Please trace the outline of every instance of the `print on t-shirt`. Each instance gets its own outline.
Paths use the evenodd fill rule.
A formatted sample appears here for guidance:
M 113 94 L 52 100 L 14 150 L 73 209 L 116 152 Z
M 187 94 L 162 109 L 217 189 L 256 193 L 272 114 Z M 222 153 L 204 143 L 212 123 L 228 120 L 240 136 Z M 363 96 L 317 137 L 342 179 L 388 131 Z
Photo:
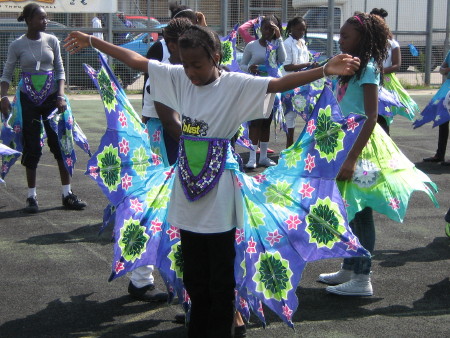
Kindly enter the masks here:
M 195 136 L 203 136 L 203 137 L 207 135 L 208 125 L 206 122 L 202 121 L 198 121 L 195 119 L 192 121 L 190 117 L 183 116 L 182 118 L 183 122 L 182 129 L 183 134 L 185 134 Z

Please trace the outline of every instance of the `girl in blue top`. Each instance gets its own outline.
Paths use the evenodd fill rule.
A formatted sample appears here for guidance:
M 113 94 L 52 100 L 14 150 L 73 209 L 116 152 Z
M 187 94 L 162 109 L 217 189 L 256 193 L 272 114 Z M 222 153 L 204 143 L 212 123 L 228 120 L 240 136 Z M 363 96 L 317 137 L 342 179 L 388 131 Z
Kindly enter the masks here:
M 224 159 L 221 150 L 243 122 L 270 115 L 273 103 L 273 93 L 282 92 L 331 74 L 352 75 L 359 65 L 358 59 L 344 54 L 334 57 L 326 66 L 299 73 L 290 74 L 281 78 L 257 77 L 247 74 L 231 72 L 222 72 L 218 66 L 221 59 L 221 45 L 218 36 L 206 28 L 192 25 L 179 40 L 179 48 L 182 66 L 162 64 L 144 57 L 132 51 L 79 32 L 70 32 L 65 45 L 66 49 L 73 53 L 90 45 L 138 70 L 149 73 L 151 94 L 154 99 L 172 107 L 181 113 L 183 134 L 180 143 L 180 150 L 167 218 L 170 224 L 180 229 L 183 265 L 183 282 L 191 301 L 189 337 L 231 337 L 234 310 L 234 290 L 235 286 L 234 261 L 236 253 L 234 248 L 236 225 L 242 225 L 242 209 L 240 193 L 232 170 L 226 169 L 217 173 L 213 170 L 219 163 L 222 168 Z M 203 173 L 203 167 L 208 171 L 205 180 L 198 180 L 191 174 Z M 215 150 L 206 157 L 201 155 L 205 153 L 205 145 Z
M 375 227 L 372 213 L 373 209 L 388 216 L 393 220 L 402 221 L 411 192 L 418 189 L 427 192 L 431 199 L 435 201 L 425 183 L 433 184 L 429 178 L 415 167 L 400 151 L 377 123 L 378 115 L 378 93 L 383 77 L 383 61 L 387 58 L 389 29 L 381 17 L 372 14 L 360 13 L 348 19 L 341 29 L 339 42 L 342 52 L 360 57 L 361 66 L 354 76 L 344 76 L 339 79 L 337 90 L 337 98 L 344 116 L 351 113 L 364 114 L 367 118 L 337 177 L 339 189 L 347 205 L 348 220 L 353 220 L 350 224 L 355 235 L 359 238 L 360 242 L 369 252 L 373 252 L 375 241 Z M 371 257 L 345 258 L 341 270 L 335 273 L 319 275 L 319 281 L 335 286 L 327 286 L 327 291 L 338 295 L 371 296 L 373 292 L 370 279 Z

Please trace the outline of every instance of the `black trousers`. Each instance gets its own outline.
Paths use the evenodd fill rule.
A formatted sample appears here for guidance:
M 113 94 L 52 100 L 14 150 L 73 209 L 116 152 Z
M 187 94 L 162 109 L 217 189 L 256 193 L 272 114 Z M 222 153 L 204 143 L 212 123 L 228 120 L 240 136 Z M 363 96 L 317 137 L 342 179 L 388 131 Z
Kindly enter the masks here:
M 52 129 L 47 119 L 48 115 L 56 108 L 57 93 L 51 94 L 39 107 L 29 99 L 26 94 L 20 92 L 20 99 L 22 110 L 22 115 L 23 153 L 21 163 L 26 167 L 32 169 L 36 169 L 42 153 L 42 146 L 40 142 L 41 138 L 41 117 L 42 117 L 49 147 L 56 160 L 61 160 L 62 156 L 57 134 Z
M 438 143 L 438 147 L 436 153 L 436 157 L 444 159 L 445 157 L 446 150 L 449 133 L 449 125 L 449 121 L 439 125 Z
M 188 331 L 188 337 L 194 338 L 212 338 L 231 337 L 235 307 L 234 302 L 234 291 L 235 285 L 234 268 L 235 250 L 234 246 L 235 236 L 235 229 L 223 233 L 203 234 L 181 230 L 181 246 L 184 263 L 183 270 L 183 281 L 191 300 L 191 312 Z

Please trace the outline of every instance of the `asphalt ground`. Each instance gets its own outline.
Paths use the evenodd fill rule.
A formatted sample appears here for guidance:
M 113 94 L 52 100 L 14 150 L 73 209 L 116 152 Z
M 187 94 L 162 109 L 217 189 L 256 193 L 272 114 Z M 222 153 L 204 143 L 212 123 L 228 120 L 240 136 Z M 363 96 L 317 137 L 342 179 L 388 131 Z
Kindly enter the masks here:
M 23 213 L 27 191 L 24 170 L 20 163 L 14 166 L 6 179 L 8 185 L 0 187 L 0 337 L 186 337 L 186 329 L 173 321 L 174 315 L 181 312 L 181 306 L 134 301 L 127 294 L 128 279 L 124 277 L 108 283 L 112 254 L 111 229 L 107 229 L 102 235 L 98 235 L 103 209 L 108 202 L 95 183 L 84 174 L 88 156 L 77 149 L 78 160 L 73 179 L 73 191 L 90 205 L 83 211 L 67 211 L 62 208 L 59 177 L 55 161 L 46 147 L 38 169 L 38 184 L 37 188 L 40 213 L 33 215 Z M 297 292 L 300 304 L 294 317 L 295 331 L 289 328 L 269 310 L 265 310 L 268 326 L 264 329 L 256 317 L 252 317 L 247 327 L 248 337 L 450 337 L 450 239 L 444 233 L 444 216 L 450 205 L 450 167 L 423 163 L 421 158 L 435 155 L 438 129 L 432 129 L 430 123 L 414 131 L 406 119 L 399 116 L 391 127 L 392 137 L 403 152 L 438 185 L 440 191 L 436 196 L 442 208 L 436 209 L 424 193 L 414 193 L 404 223 L 396 223 L 379 214 L 375 215 L 377 238 L 373 260 L 373 297 L 343 297 L 330 295 L 325 292 L 325 285 L 315 282 L 319 273 L 336 271 L 342 262 L 338 259 L 313 262 L 306 267 Z M 92 148 L 96 149 L 105 127 L 105 118 L 99 97 L 74 95 L 71 101 L 76 119 L 88 137 Z M 430 99 L 435 91 L 410 91 L 422 109 Z M 271 157 L 275 160 L 286 143 L 282 132 L 269 143 L 275 152 Z M 139 96 L 133 96 L 132 102 L 139 111 Z M 159 275 L 155 273 L 157 287 L 164 288 Z M 298 119 L 297 135 L 304 124 Z M 239 149 L 245 161 L 247 155 L 245 149 Z

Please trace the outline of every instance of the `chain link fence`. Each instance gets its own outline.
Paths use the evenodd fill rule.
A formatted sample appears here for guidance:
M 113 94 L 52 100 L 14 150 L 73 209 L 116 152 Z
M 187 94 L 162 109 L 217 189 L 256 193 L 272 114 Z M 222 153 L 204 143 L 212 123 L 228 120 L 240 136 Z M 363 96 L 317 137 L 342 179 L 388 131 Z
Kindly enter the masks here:
M 308 25 L 308 33 L 314 33 L 317 37 L 312 43 L 319 52 L 326 53 L 327 37 L 334 33 L 336 42 L 339 32 L 339 28 L 354 11 L 370 12 L 371 8 L 385 8 L 389 14 L 387 21 L 394 34 L 394 38 L 400 42 L 402 57 L 402 70 L 397 74 L 404 85 L 441 85 L 442 77 L 437 71 L 444 58 L 448 41 L 447 4 L 450 0 L 388 0 L 384 1 L 366 0 L 355 1 L 259 0 L 187 0 L 178 2 L 204 14 L 209 26 L 221 35 L 225 35 L 237 24 L 241 24 L 250 19 L 263 15 L 276 14 L 284 23 L 296 16 L 304 16 Z M 69 31 L 78 30 L 90 33 L 96 30 L 92 28 L 92 19 L 96 15 L 102 19 L 103 29 L 104 39 L 114 43 L 136 51 L 144 55 L 153 42 L 160 37 L 161 26 L 169 21 L 169 2 L 165 0 L 118 0 L 118 13 L 113 14 L 91 13 L 48 13 L 50 21 L 46 31 L 56 35 L 62 43 Z M 80 53 L 71 56 L 63 50 L 62 52 L 66 73 L 68 92 L 94 89 L 92 82 L 84 71 L 83 63 L 89 64 L 95 68 L 99 66 L 97 55 L 92 49 L 85 49 Z M 0 64 L 2 69 L 6 59 L 8 46 L 13 40 L 26 32 L 26 25 L 16 20 L 20 13 L 0 13 Z M 111 60 L 112 68 L 121 81 L 124 87 L 130 90 L 140 90 L 142 86 L 142 77 L 140 73 L 133 70 L 116 60 Z M 334 15 L 329 20 L 327 15 L 329 3 L 335 3 Z M 431 17 L 431 32 L 427 22 L 427 11 L 431 3 L 433 9 Z M 126 27 L 120 16 L 121 12 L 133 27 Z M 243 40 L 238 40 L 238 46 L 242 49 L 244 45 Z M 17 70 L 14 86 L 19 75 Z

